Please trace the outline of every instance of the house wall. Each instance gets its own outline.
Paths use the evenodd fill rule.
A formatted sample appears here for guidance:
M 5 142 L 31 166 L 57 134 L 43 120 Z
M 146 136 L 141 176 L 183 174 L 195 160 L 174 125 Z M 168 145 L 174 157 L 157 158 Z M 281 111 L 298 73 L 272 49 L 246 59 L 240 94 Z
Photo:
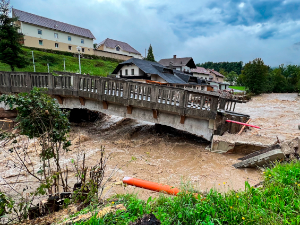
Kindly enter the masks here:
M 107 52 L 103 51 L 94 49 L 93 52 L 94 50 L 94 55 L 98 56 L 111 58 L 125 61 L 133 57 L 129 56 L 123 55 Z
M 209 80 L 209 75 L 205 74 L 201 74 L 199 73 L 193 72 L 193 76 L 194 76 L 208 80 Z
M 154 74 L 151 74 L 151 80 L 156 81 L 163 83 L 168 83 L 166 81 L 159 76 Z
M 78 52 L 76 48 L 78 46 L 84 48 L 84 54 L 94 54 L 93 47 L 93 40 L 85 37 L 76 36 L 76 35 L 58 31 L 25 23 L 21 23 L 21 27 L 20 31 L 24 34 L 24 45 L 30 47 L 58 50 L 65 51 L 74 52 Z M 42 35 L 38 34 L 38 29 L 42 30 Z M 58 33 L 58 38 L 54 38 L 54 33 Z M 39 40 L 43 40 L 43 45 L 39 45 Z M 71 36 L 71 41 L 68 41 L 68 36 Z M 58 48 L 55 47 L 55 43 L 59 44 Z M 69 50 L 68 46 L 72 46 L 72 50 Z M 84 39 L 84 44 L 81 43 L 81 39 Z
M 121 48 L 120 47 L 120 51 L 117 51 L 116 48 L 109 48 L 104 45 L 102 45 L 98 47 L 97 50 L 101 50 L 114 53 L 117 54 L 121 54 L 129 56 L 136 58 L 143 59 L 143 57 L 142 56 L 138 54 L 132 53 L 125 51 Z
M 125 65 L 121 68 L 122 72 L 122 75 L 126 75 L 125 71 L 127 68 L 128 74 L 127 76 L 143 76 L 144 74 L 144 72 L 135 65 Z M 134 69 L 134 75 L 131 74 L 131 70 Z M 120 76 L 120 71 L 119 74 Z

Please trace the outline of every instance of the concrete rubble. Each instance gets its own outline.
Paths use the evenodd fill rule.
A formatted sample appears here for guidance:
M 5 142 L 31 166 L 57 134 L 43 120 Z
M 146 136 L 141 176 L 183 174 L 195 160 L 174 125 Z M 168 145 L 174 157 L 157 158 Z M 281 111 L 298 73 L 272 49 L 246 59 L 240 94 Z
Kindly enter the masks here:
M 276 144 L 278 139 L 262 136 L 257 136 L 255 135 L 251 136 L 239 135 L 226 133 L 222 136 L 216 135 L 214 135 L 211 143 L 211 152 L 222 153 L 234 153 L 249 154 L 257 151 L 263 148 L 270 147 Z
M 256 167 L 260 167 L 269 165 L 271 163 L 276 161 L 277 160 L 284 160 L 285 158 L 285 156 L 281 150 L 279 145 L 276 145 L 271 147 L 262 149 L 262 150 L 252 153 L 240 159 L 242 161 L 233 165 L 236 168 Z

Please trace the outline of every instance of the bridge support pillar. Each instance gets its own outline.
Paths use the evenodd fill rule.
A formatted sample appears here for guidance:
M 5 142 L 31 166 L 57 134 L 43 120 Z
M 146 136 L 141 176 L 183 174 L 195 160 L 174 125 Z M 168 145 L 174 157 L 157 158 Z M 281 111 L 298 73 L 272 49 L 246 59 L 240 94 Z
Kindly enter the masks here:
M 85 106 L 85 98 L 81 97 L 79 97 L 79 100 L 82 106 Z
M 103 101 L 103 109 L 108 109 L 108 102 L 107 101 Z
M 132 114 L 132 111 L 133 107 L 129 105 L 128 107 L 127 105 L 127 114 Z
M 156 119 L 158 118 L 158 110 L 154 109 L 152 109 L 153 113 L 153 118 Z
M 181 115 L 180 123 L 183 124 L 184 124 L 185 120 L 185 116 Z

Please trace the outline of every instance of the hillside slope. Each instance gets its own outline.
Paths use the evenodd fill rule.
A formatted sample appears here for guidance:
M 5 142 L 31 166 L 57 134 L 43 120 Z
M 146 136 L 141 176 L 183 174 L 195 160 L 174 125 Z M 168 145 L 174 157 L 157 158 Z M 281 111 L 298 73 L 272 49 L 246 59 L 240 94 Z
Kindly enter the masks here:
M 33 72 L 32 57 L 32 50 L 34 53 L 34 57 L 36 68 L 36 72 L 48 72 L 47 63 L 49 63 L 50 68 L 50 72 L 57 71 L 64 71 L 64 60 L 65 58 L 66 72 L 79 73 L 79 65 L 77 57 L 73 57 L 73 53 L 53 51 L 55 53 L 46 52 L 35 49 L 25 48 L 25 47 L 21 49 L 24 51 L 24 55 L 26 59 L 29 63 L 27 67 L 20 69 L 16 67 L 15 71 Z M 120 61 L 114 59 L 95 57 L 96 59 L 81 58 L 81 70 L 82 74 L 86 74 L 102 76 L 106 76 L 111 73 Z M 11 71 L 9 65 L 0 62 L 0 71 Z

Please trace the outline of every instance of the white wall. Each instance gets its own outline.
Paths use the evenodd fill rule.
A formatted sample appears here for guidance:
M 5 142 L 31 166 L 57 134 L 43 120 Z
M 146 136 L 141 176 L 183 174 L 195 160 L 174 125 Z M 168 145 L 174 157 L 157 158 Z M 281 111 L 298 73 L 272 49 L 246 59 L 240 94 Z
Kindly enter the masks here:
M 195 72 L 193 72 L 193 76 L 194 76 L 205 79 L 206 77 L 206 80 L 209 80 L 209 75 L 197 73 Z
M 92 48 L 93 50 L 93 39 L 91 39 L 84 37 L 77 36 L 73 34 L 70 34 L 42 27 L 36 26 L 22 22 L 21 29 L 23 34 L 27 36 L 35 37 L 41 39 L 52 40 L 50 41 L 60 42 L 68 44 L 75 45 L 88 48 Z M 38 34 L 38 29 L 42 30 L 42 35 Z M 54 37 L 54 33 L 58 33 L 58 37 L 57 39 Z M 71 41 L 68 41 L 68 36 L 71 36 Z M 84 39 L 84 44 L 81 43 L 81 39 Z
M 121 48 L 120 47 L 120 51 L 117 51 L 116 48 L 108 48 L 104 45 L 103 51 L 113 52 L 114 53 L 118 54 L 122 54 L 134 57 L 135 58 L 143 59 L 143 57 L 142 56 L 138 54 L 132 53 L 125 51 Z
M 136 65 L 132 64 L 133 65 L 125 65 L 121 68 L 122 72 L 122 75 L 127 76 L 141 76 L 145 73 L 143 71 L 139 69 Z M 125 70 L 127 69 L 128 71 L 128 75 L 125 75 Z M 134 75 L 131 74 L 131 70 L 134 69 Z M 120 76 L 120 71 L 119 74 Z

